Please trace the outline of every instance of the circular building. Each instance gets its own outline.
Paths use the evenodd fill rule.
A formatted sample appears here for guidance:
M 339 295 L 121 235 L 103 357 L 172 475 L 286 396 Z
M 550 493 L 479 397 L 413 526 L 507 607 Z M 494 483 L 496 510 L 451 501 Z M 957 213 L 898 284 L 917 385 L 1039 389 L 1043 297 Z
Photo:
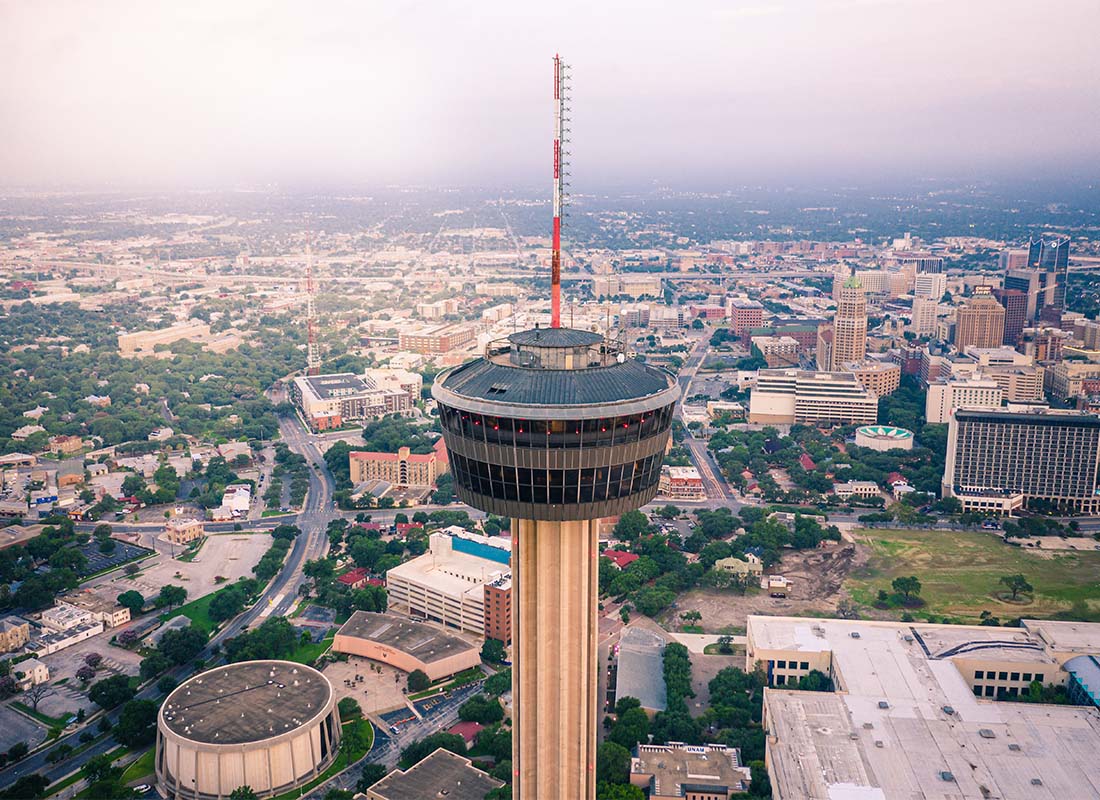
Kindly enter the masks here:
M 878 451 L 885 451 L 893 449 L 911 450 L 914 445 L 914 435 L 912 431 L 902 428 L 884 425 L 868 425 L 856 429 L 854 445 Z
M 433 386 L 457 494 L 467 505 L 512 518 L 513 676 L 513 765 L 517 797 L 595 798 L 595 761 L 598 715 L 602 702 L 597 691 L 597 637 L 598 519 L 637 509 L 655 497 L 679 386 L 669 373 L 627 356 L 619 344 L 589 331 L 538 327 L 490 344 L 484 358 L 438 374 Z
M 311 667 L 284 661 L 265 660 L 230 664 L 196 675 L 176 688 L 165 700 L 159 712 L 155 767 L 159 788 L 165 797 L 180 800 L 202 800 L 228 797 L 233 790 L 246 784 L 261 798 L 292 790 L 320 774 L 336 758 L 341 732 L 335 694 L 327 678 Z

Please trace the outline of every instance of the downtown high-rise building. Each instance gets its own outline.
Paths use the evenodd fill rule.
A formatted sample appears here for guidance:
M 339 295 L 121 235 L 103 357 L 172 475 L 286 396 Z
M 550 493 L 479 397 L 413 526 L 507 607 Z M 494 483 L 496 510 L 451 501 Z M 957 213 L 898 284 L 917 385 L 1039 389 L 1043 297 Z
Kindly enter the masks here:
M 961 352 L 965 352 L 967 347 L 990 348 L 998 347 L 1003 343 L 1006 311 L 992 294 L 989 286 L 980 286 L 975 288 L 974 293 L 963 308 L 959 309 L 957 315 L 955 338 L 956 348 Z
M 1014 289 L 1025 293 L 1028 323 L 1033 323 L 1040 318 L 1044 308 L 1052 309 L 1056 318 L 1066 309 L 1066 293 L 1068 281 L 1069 239 L 1053 242 L 1045 242 L 1039 239 L 1030 241 L 1026 253 L 1026 266 L 1018 268 L 1019 257 L 1006 261 L 1013 266 L 1006 269 L 1003 284 L 1004 289 Z
M 994 288 L 993 295 L 1005 310 L 1004 331 L 1002 340 L 1004 344 L 1014 346 L 1019 342 L 1023 330 L 1027 325 L 1027 297 L 1024 292 L 1017 289 Z
M 866 356 L 867 334 L 867 306 L 866 295 L 859 277 L 854 276 L 847 279 L 836 291 L 837 308 L 832 325 L 832 343 L 827 365 L 818 363 L 820 369 L 833 372 L 841 371 L 841 365 L 853 362 L 861 362 Z

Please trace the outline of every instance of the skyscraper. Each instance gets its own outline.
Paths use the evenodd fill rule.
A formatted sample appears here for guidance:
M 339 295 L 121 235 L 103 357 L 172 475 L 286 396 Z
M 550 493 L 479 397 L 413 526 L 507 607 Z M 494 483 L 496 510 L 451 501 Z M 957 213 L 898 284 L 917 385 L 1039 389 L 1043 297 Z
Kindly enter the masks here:
M 1003 342 L 1006 310 L 992 294 L 989 286 L 980 286 L 975 288 L 974 293 L 965 306 L 958 311 L 955 341 L 956 348 L 961 352 L 965 352 L 966 348 L 970 346 L 985 348 L 999 347 Z
M 837 308 L 833 323 L 833 340 L 829 362 L 827 366 L 819 364 L 819 368 L 828 371 L 840 371 L 843 364 L 862 361 L 866 355 L 867 323 L 866 296 L 859 278 L 854 276 L 847 279 L 837 292 Z
M 679 386 L 670 374 L 626 356 L 615 343 L 587 330 L 535 328 L 489 344 L 485 357 L 439 374 L 433 386 L 459 499 L 471 506 L 513 519 L 513 764 L 516 795 L 524 800 L 593 800 L 595 793 L 596 725 L 602 699 L 597 694 L 598 519 L 641 507 L 655 497 Z
M 1005 309 L 1005 316 L 1003 338 L 1003 344 L 1014 346 L 1018 343 L 1023 330 L 1027 323 L 1027 297 L 1025 293 L 1017 289 L 994 288 L 993 295 Z
M 1048 307 L 1056 309 L 1059 313 L 1065 310 L 1066 291 L 1068 279 L 1069 239 L 1049 243 L 1037 239 L 1030 240 L 1026 254 L 1026 268 L 1007 268 L 1003 284 L 1005 289 L 1015 289 L 1024 292 L 1027 298 L 1027 317 L 1029 322 L 1036 322 L 1043 308 Z M 1009 264 L 1018 264 L 1020 258 L 1004 261 Z

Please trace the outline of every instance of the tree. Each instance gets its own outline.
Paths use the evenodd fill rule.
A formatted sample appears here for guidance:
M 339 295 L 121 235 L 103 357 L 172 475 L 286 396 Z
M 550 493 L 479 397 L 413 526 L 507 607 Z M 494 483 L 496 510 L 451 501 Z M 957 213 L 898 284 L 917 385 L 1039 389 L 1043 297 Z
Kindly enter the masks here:
M 230 800 L 258 800 L 257 794 L 247 784 L 236 788 L 229 795 Z
M 426 673 L 421 670 L 417 669 L 410 673 L 407 680 L 408 690 L 411 693 L 419 692 L 425 690 L 430 686 L 431 682 Z
M 162 652 L 158 650 L 153 652 L 141 661 L 139 669 L 139 675 L 143 681 L 149 680 L 171 668 L 173 662 Z
M 358 701 L 351 697 L 345 697 L 339 701 L 338 706 L 341 721 L 346 721 L 357 718 L 362 717 L 362 710 Z
M 4 800 L 36 800 L 45 796 L 46 789 L 51 782 L 40 774 L 36 773 L 18 778 L 8 789 L 0 793 L 0 797 Z
M 133 693 L 130 686 L 130 678 L 125 675 L 115 675 L 95 683 L 89 691 L 89 698 L 103 709 L 111 709 L 120 705 L 131 697 Z
M 493 638 L 487 638 L 484 643 L 481 650 L 481 658 L 488 663 L 499 663 L 505 660 L 505 648 L 503 644 L 500 640 Z
M 46 683 L 42 683 L 33 686 L 24 692 L 24 698 L 29 701 L 33 710 L 36 711 L 40 702 L 47 697 L 54 695 L 55 691 Z
M 84 658 L 84 663 L 94 669 L 98 668 L 103 659 L 101 654 L 94 652 L 88 652 Z
M 471 721 L 483 724 L 490 724 L 502 720 L 504 715 L 503 709 L 498 699 L 488 697 L 483 694 L 478 694 L 464 703 L 459 710 L 459 718 L 464 721 Z
M 674 519 L 682 513 L 680 508 L 671 504 L 669 504 L 657 509 L 657 515 L 664 519 Z
M 443 732 L 438 732 L 408 746 L 402 751 L 400 764 L 403 769 L 407 769 L 419 762 L 438 749 L 442 748 L 458 755 L 465 755 L 467 751 L 464 738 L 460 735 Z
M 630 784 L 597 783 L 596 800 L 645 800 L 645 794 L 641 788 Z M 700 320 L 695 320 L 695 324 L 702 326 Z
M 150 744 L 154 741 L 156 733 L 157 704 L 149 700 L 131 700 L 123 706 L 118 720 L 113 729 L 113 735 L 119 743 L 132 748 L 141 747 Z
M 638 706 L 627 710 L 619 715 L 610 732 L 607 739 L 618 744 L 627 749 L 633 748 L 636 744 L 646 741 L 649 730 L 649 719 L 645 711 Z
M 376 763 L 368 763 L 363 766 L 361 776 L 358 781 L 356 787 L 357 791 L 364 794 L 368 789 L 387 775 L 388 771 L 384 765 Z
M 76 672 L 75 675 L 82 683 L 86 683 L 96 676 L 96 669 L 86 665 L 82 665 Z
M 181 665 L 189 662 L 198 656 L 207 643 L 208 637 L 204 631 L 194 626 L 167 631 L 161 638 L 157 649 L 176 665 Z
M 117 599 L 118 604 L 123 606 L 129 609 L 132 615 L 140 614 L 144 606 L 145 601 L 142 595 L 138 592 L 134 590 L 129 590 L 120 594 Z
M 734 636 L 725 633 L 724 635 L 720 636 L 717 641 L 719 652 L 723 654 L 731 654 L 734 652 L 733 647 Z
M 692 624 L 701 620 L 702 614 L 696 610 L 691 610 L 680 614 L 681 619 L 687 624 Z
M 614 537 L 620 540 L 631 541 L 650 531 L 650 525 L 648 519 L 644 513 L 636 509 L 622 514 L 614 529 Z
M 911 599 L 920 594 L 921 588 L 921 583 L 916 576 L 894 578 L 891 585 L 895 592 L 901 594 L 905 603 L 909 603 Z
M 1023 574 L 1014 574 L 1001 577 L 999 582 L 1007 587 L 1011 594 L 1011 599 L 1015 601 L 1020 593 L 1029 593 L 1033 591 L 1033 587 Z
M 604 742 L 599 747 L 597 753 L 597 781 L 609 783 L 623 784 L 628 782 L 631 762 L 631 752 L 626 748 L 613 742 Z
M 486 694 L 492 697 L 497 697 L 511 690 L 512 682 L 512 678 L 511 667 L 499 671 L 488 677 L 483 685 L 483 689 Z
M 183 587 L 169 584 L 162 587 L 155 602 L 156 607 L 170 609 L 182 604 L 187 599 L 187 590 Z
M 157 689 L 161 694 L 166 695 L 172 692 L 180 683 L 172 676 L 165 675 L 158 680 L 157 685 Z

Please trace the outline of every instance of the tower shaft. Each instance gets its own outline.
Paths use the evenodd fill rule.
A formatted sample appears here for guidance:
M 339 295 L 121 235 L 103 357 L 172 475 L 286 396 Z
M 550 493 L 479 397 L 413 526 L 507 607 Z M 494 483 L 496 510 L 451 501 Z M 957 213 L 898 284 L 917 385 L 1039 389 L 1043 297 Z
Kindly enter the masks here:
M 590 800 L 595 797 L 595 760 L 599 703 L 597 681 L 598 520 L 560 522 L 513 519 L 513 643 L 516 668 L 513 679 L 513 756 L 515 797 L 521 800 Z

